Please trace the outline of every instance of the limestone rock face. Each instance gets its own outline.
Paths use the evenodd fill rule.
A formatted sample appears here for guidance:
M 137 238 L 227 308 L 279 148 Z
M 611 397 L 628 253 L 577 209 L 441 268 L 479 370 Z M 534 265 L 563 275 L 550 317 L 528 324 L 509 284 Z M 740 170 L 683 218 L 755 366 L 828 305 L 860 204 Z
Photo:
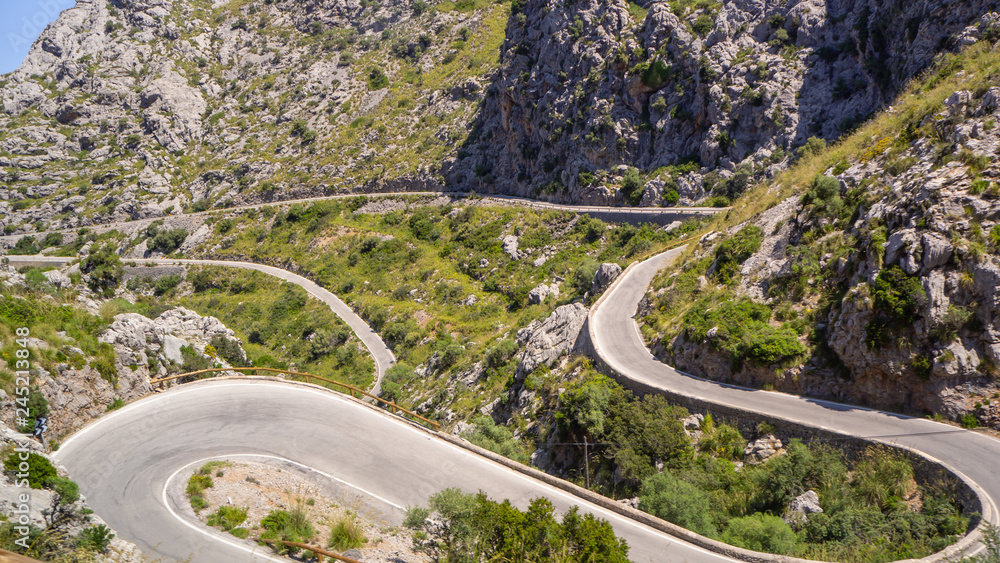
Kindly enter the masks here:
M 561 356 L 571 351 L 576 347 L 578 338 L 588 314 L 588 309 L 578 302 L 558 307 L 544 322 L 534 321 L 517 332 L 518 344 L 524 347 L 517 373 L 522 376 L 532 372 L 535 368 L 544 363 L 549 364 Z
M 513 235 L 507 235 L 502 239 L 503 251 L 513 260 L 519 260 L 521 257 L 521 253 L 518 248 L 519 242 L 517 237 Z
M 128 313 L 117 315 L 114 321 L 100 338 L 101 342 L 106 342 L 114 346 L 122 360 L 141 365 L 149 364 L 149 354 L 153 355 L 153 360 L 163 364 L 181 361 L 180 346 L 192 345 L 200 354 L 204 352 L 205 347 L 214 337 L 219 336 L 238 341 L 234 333 L 215 317 L 203 317 L 183 306 L 164 312 L 154 320 L 135 313 Z
M 598 269 L 592 282 L 591 292 L 595 294 L 601 292 L 609 286 L 621 273 L 622 269 L 618 264 L 612 263 L 603 263 Z
M 986 408 L 1000 392 L 1000 252 L 1000 171 L 992 157 L 1000 148 L 1000 133 L 994 125 L 1000 117 L 1000 92 L 960 90 L 949 97 L 938 113 L 927 117 L 924 124 L 948 143 L 962 159 L 940 164 L 936 140 L 917 137 L 900 151 L 889 150 L 888 140 L 870 150 L 872 159 L 849 161 L 821 172 L 837 180 L 841 199 L 866 194 L 851 220 L 835 225 L 829 212 L 793 196 L 751 219 L 764 236 L 758 250 L 741 264 L 738 286 L 731 298 L 747 298 L 769 307 L 771 326 L 794 331 L 795 318 L 811 318 L 796 337 L 810 352 L 770 371 L 745 360 L 737 366 L 713 327 L 697 342 L 683 328 L 670 336 L 669 347 L 653 348 L 667 361 L 697 376 L 876 407 L 919 413 L 936 413 L 956 421 L 973 414 L 983 424 L 997 424 L 994 411 Z M 700 241 L 698 258 L 710 258 L 721 236 L 734 235 L 744 224 Z M 659 291 L 671 294 L 668 286 L 648 294 L 651 310 L 662 304 Z M 711 287 L 708 277 L 697 279 L 699 291 Z M 829 309 L 813 308 L 822 299 L 829 299 Z
M 776 455 L 784 454 L 783 444 L 782 441 L 774 436 L 769 434 L 748 444 L 745 449 L 745 454 L 746 462 L 751 465 L 759 464 Z
M 644 2 L 649 11 L 642 20 L 630 14 L 626 0 L 583 0 L 567 8 L 558 0 L 527 0 L 509 24 L 497 78 L 487 87 L 477 141 L 444 168 L 453 184 L 526 196 L 542 191 L 559 200 L 622 205 L 619 166 L 634 166 L 647 171 L 693 158 L 704 167 L 688 176 L 657 179 L 644 186 L 640 205 L 686 204 L 705 197 L 716 179 L 733 179 L 741 186 L 748 177 L 767 177 L 787 164 L 787 154 L 813 136 L 831 140 L 891 100 L 905 81 L 926 67 L 939 52 L 941 37 L 959 36 L 958 45 L 981 38 L 996 4 L 985 0 L 969 2 L 933 0 L 903 3 L 896 0 L 851 0 L 833 4 L 816 0 L 785 4 L 743 0 L 726 1 L 709 20 L 712 26 L 692 32 L 708 14 L 695 9 L 678 16 L 666 0 Z M 957 107 L 966 102 L 960 95 L 953 102 Z M 544 188 L 554 184 L 561 188 L 548 193 Z
M 814 490 L 809 490 L 791 501 L 783 518 L 788 524 L 801 524 L 805 523 L 810 515 L 823 512 L 818 494 Z

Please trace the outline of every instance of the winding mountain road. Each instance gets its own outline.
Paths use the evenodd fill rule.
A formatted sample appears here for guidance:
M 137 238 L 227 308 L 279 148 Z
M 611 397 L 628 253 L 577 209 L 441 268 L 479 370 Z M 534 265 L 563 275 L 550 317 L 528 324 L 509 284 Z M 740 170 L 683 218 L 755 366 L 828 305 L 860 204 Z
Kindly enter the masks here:
M 136 402 L 88 425 L 65 442 L 55 456 L 68 468 L 95 510 L 124 536 L 150 552 L 170 558 L 218 563 L 272 560 L 251 545 L 191 523 L 177 480 L 183 471 L 209 458 L 252 454 L 270 456 L 313 467 L 378 500 L 399 518 L 401 507 L 425 503 L 428 495 L 446 487 L 485 491 L 495 498 L 508 498 L 523 508 L 532 497 L 548 496 L 560 510 L 575 505 L 609 521 L 632 548 L 631 557 L 635 562 L 694 561 L 712 563 L 731 560 L 646 526 L 438 438 L 433 433 L 347 397 L 306 385 L 242 379 L 195 382 Z M 809 425 L 915 449 L 939 460 L 979 486 L 986 501 L 984 519 L 997 523 L 997 511 L 992 499 L 1000 496 L 1000 442 L 988 436 L 921 419 L 781 394 L 722 385 L 685 375 L 656 360 L 645 346 L 632 315 L 655 273 L 680 253 L 679 248 L 629 267 L 591 310 L 589 326 L 597 354 L 609 367 L 640 384 Z M 279 269 L 252 264 L 208 261 L 213 264 L 258 269 L 308 288 L 309 281 Z
M 1000 516 L 994 499 L 1000 498 L 1000 439 L 928 420 L 826 401 L 717 383 L 682 373 L 656 359 L 646 346 L 634 318 L 639 303 L 656 274 L 684 251 L 682 247 L 658 255 L 629 267 L 591 310 L 589 320 L 591 339 L 600 358 L 618 374 L 641 385 L 719 405 L 728 406 L 835 432 L 911 449 L 935 459 L 980 487 L 987 497 L 983 515 L 985 521 L 1000 525 Z
M 162 265 L 178 265 L 219 266 L 255 270 L 298 285 L 330 307 L 332 311 L 346 323 L 369 351 L 376 365 L 376 374 L 369 392 L 376 395 L 380 393 L 382 380 L 386 370 L 395 363 L 394 355 L 377 333 L 358 315 L 336 295 L 308 279 L 304 277 L 280 268 L 248 262 L 212 260 L 158 259 L 137 259 L 128 261 L 139 264 Z M 48 264 L 55 266 L 69 263 L 76 259 L 71 257 L 35 256 L 9 255 L 10 263 L 16 267 L 18 263 L 43 265 Z

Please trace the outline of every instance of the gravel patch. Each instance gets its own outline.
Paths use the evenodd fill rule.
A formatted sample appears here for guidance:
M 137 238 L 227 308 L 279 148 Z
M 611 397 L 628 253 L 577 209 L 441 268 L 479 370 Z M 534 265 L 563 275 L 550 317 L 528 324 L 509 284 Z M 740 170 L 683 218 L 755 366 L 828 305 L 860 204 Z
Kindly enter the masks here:
M 247 508 L 247 520 L 241 525 L 249 530 L 251 538 L 261 534 L 260 521 L 273 510 L 291 510 L 298 506 L 305 510 L 317 533 L 309 543 L 326 549 L 332 524 L 345 517 L 356 517 L 368 542 L 358 550 L 362 556 L 356 558 L 367 563 L 422 563 L 432 561 L 427 555 L 413 551 L 410 530 L 390 524 L 398 519 L 398 515 L 388 514 L 372 504 L 367 496 L 354 490 L 347 490 L 318 475 L 281 462 L 270 462 L 231 460 L 212 468 L 213 487 L 205 490 L 202 495 L 209 506 L 198 514 L 203 524 L 220 506 L 227 505 Z

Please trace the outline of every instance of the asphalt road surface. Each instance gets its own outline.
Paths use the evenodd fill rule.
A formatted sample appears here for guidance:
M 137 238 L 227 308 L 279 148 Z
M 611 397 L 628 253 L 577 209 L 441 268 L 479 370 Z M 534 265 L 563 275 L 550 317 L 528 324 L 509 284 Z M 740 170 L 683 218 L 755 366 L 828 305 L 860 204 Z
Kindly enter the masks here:
M 560 511 L 574 505 L 609 520 L 631 547 L 630 558 L 638 563 L 694 560 L 715 563 L 725 559 L 677 540 L 437 438 L 425 430 L 342 395 L 308 386 L 270 381 L 222 379 L 197 382 L 139 400 L 92 423 L 64 442 L 55 455 L 78 483 L 90 506 L 125 538 L 134 542 L 148 554 L 173 560 L 213 563 L 257 562 L 270 560 L 252 545 L 195 524 L 184 517 L 184 494 L 166 494 L 167 483 L 174 474 L 185 467 L 196 468 L 208 458 L 248 454 L 270 456 L 291 460 L 330 475 L 378 499 L 379 504 L 400 507 L 426 504 L 428 496 L 447 487 L 458 487 L 468 492 L 485 491 L 494 499 L 508 498 L 523 509 L 533 497 L 547 496 Z M 173 480 L 182 485 L 190 473 L 181 472 Z
M 779 418 L 790 419 L 802 424 L 910 448 L 936 459 L 979 485 L 990 498 L 992 523 L 1000 523 L 994 499 L 1000 498 L 1000 441 L 986 435 L 923 419 L 786 394 L 719 384 L 684 374 L 655 359 L 644 343 L 634 318 L 638 304 L 656 273 L 683 252 L 682 247 L 656 256 L 634 266 L 619 278 L 597 307 L 592 310 L 590 319 L 599 355 L 616 371 L 628 378 L 655 387 L 718 404 L 732 406 Z
M 249 269 L 258 271 L 298 285 L 331 308 L 333 312 L 347 324 L 370 352 L 376 364 L 376 374 L 370 393 L 376 395 L 380 394 L 381 384 L 385 371 L 395 363 L 394 355 L 377 333 L 358 315 L 336 295 L 304 277 L 280 268 L 247 262 L 207 260 L 158 259 L 138 259 L 127 261 L 142 264 L 170 265 L 175 264 L 206 266 L 210 265 Z M 75 259 L 70 257 L 32 256 L 7 255 L 13 268 L 20 262 L 59 265 L 65 264 Z
M 222 380 L 190 384 L 138 401 L 91 424 L 66 441 L 56 455 L 78 482 L 93 508 L 125 537 L 148 551 L 165 557 L 213 563 L 268 560 L 248 544 L 198 526 L 185 519 L 183 494 L 166 494 L 168 481 L 180 471 L 210 457 L 251 454 L 274 456 L 317 469 L 353 486 L 388 506 L 400 507 L 426 503 L 428 495 L 447 487 L 486 491 L 493 498 L 508 498 L 523 508 L 532 497 L 547 496 L 560 510 L 576 504 L 611 522 L 617 533 L 630 543 L 633 562 L 692 561 L 711 563 L 727 559 L 688 544 L 596 506 L 434 437 L 424 430 L 335 393 L 284 383 Z M 979 485 L 989 497 L 991 521 L 998 521 L 993 499 L 1000 495 L 1000 440 L 926 420 L 782 394 L 723 385 L 684 375 L 656 360 L 644 345 L 632 315 L 654 274 L 682 251 L 675 250 L 651 258 L 625 272 L 590 314 L 599 355 L 620 373 L 644 383 L 721 404 L 743 408 L 809 425 L 913 448 L 939 460 Z M 221 265 L 254 268 L 297 283 L 309 281 L 279 269 L 252 264 L 216 262 Z

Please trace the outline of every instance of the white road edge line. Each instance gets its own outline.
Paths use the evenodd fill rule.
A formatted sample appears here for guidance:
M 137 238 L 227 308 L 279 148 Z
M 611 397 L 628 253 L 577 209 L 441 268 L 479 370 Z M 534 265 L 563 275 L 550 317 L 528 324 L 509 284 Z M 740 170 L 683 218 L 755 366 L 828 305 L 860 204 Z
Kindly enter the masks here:
M 252 548 L 224 537 L 212 533 L 207 530 L 193 524 L 176 513 L 170 505 L 167 494 L 167 486 L 178 474 L 192 466 L 206 460 L 200 460 L 189 464 L 177 470 L 166 480 L 162 494 L 162 502 L 166 508 L 174 518 L 193 530 L 213 540 L 222 542 L 241 550 L 251 554 L 253 556 L 260 557 L 278 563 L 287 563 L 291 560 L 284 558 L 277 558 L 270 555 L 259 552 L 256 548 Z

